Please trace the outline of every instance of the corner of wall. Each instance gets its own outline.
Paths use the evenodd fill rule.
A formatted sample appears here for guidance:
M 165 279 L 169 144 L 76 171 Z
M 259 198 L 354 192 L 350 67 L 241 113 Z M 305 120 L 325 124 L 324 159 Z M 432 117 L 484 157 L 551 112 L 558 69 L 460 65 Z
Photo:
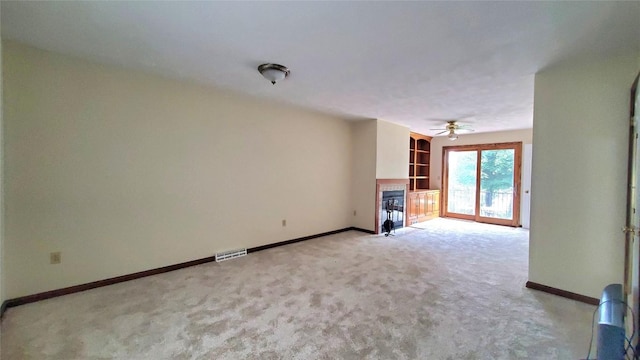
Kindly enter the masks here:
M 355 212 L 352 216 L 352 226 L 367 230 L 375 231 L 375 197 L 376 155 L 376 120 L 361 120 L 351 123 L 352 160 L 351 197 L 352 208 L 351 210 Z
M 3 298 L 15 298 L 186 262 L 229 249 L 257 247 L 349 227 L 351 223 L 351 143 L 349 123 L 344 119 L 201 85 L 86 60 L 7 41 L 3 45 L 3 81 L 5 104 L 2 131 L 3 200 L 7 210 L 4 225 Z M 50 268 L 48 253 L 60 250 L 64 262 Z M 11 181 L 28 177 L 28 182 Z M 53 210 L 52 201 L 61 205 Z

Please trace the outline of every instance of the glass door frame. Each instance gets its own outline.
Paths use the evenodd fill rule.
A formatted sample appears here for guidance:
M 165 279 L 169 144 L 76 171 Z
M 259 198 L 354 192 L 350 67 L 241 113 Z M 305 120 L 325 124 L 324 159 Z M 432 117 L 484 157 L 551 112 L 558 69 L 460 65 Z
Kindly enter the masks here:
M 443 216 L 494 224 L 511 226 L 515 227 L 520 226 L 520 215 L 522 156 L 522 142 L 510 142 L 508 143 L 500 143 L 469 145 L 449 146 L 443 147 L 442 166 L 443 173 L 442 188 L 442 206 Z M 502 150 L 505 149 L 514 149 L 514 175 L 513 198 L 513 215 L 512 219 L 502 219 L 480 216 L 481 172 L 481 158 L 483 150 Z M 474 215 L 468 215 L 449 212 L 448 201 L 448 197 L 449 153 L 457 151 L 477 151 L 475 209 Z

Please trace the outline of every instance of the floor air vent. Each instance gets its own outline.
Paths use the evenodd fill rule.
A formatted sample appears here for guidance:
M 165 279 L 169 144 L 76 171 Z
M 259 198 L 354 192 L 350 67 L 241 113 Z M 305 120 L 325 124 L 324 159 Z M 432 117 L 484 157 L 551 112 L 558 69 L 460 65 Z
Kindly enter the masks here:
M 246 247 L 245 249 L 233 250 L 224 252 L 216 253 L 215 258 L 215 262 L 219 262 L 239 257 L 247 255 L 247 252 Z

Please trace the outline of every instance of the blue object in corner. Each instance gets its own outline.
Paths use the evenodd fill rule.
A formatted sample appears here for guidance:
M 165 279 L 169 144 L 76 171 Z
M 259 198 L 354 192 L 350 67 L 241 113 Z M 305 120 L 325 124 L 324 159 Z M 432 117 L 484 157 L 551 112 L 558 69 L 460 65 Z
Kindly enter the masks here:
M 624 300 L 623 289 L 621 284 L 609 284 L 603 291 L 599 307 L 599 319 L 597 335 L 597 360 L 625 360 L 625 330 L 624 319 L 626 306 Z

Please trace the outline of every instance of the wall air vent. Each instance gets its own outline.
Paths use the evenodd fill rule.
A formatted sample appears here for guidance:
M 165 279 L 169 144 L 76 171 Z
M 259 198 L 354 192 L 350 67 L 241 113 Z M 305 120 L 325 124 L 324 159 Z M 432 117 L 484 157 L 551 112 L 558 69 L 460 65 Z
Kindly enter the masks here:
M 228 251 L 217 253 L 215 255 L 215 262 L 219 262 L 239 257 L 247 255 L 247 249 L 245 248 L 241 249 Z

